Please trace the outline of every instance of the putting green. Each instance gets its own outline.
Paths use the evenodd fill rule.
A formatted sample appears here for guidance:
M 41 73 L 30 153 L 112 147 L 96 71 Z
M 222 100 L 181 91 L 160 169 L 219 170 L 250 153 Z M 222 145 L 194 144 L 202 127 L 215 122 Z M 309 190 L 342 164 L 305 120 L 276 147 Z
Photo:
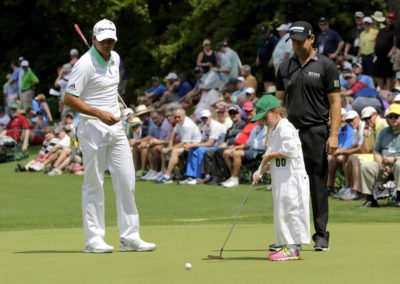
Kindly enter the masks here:
M 78 228 L 0 232 L 0 283 L 165 283 L 353 283 L 400 283 L 400 273 L 397 265 L 400 229 L 398 224 L 346 224 L 330 224 L 331 236 L 331 248 L 329 252 L 314 252 L 311 246 L 303 246 L 302 260 L 280 263 L 273 263 L 266 260 L 266 246 L 273 241 L 273 226 L 269 224 L 238 224 L 233 232 L 224 252 L 225 260 L 207 260 L 207 254 L 219 254 L 219 250 L 229 230 L 230 225 L 203 225 L 143 226 L 140 231 L 145 240 L 156 242 L 158 246 L 156 251 L 149 253 L 122 253 L 117 250 L 118 234 L 115 227 L 108 228 L 106 238 L 108 242 L 116 247 L 115 253 L 99 255 L 82 253 L 82 230 Z M 194 267 L 189 271 L 185 270 L 184 266 L 189 261 Z

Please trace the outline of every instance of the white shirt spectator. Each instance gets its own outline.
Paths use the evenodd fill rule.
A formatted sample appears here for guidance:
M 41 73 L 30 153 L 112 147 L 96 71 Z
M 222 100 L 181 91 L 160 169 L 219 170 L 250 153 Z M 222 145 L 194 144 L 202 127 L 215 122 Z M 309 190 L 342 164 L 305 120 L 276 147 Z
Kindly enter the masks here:
M 10 120 L 10 116 L 9 118 L 8 114 L 4 113 L 0 118 L 0 129 L 3 129 L 9 124 Z
M 180 137 L 180 142 L 183 143 L 197 143 L 201 142 L 201 135 L 199 127 L 188 117 L 185 117 L 183 124 L 177 124 L 174 129 L 173 131 Z
M 363 135 L 365 126 L 365 122 L 363 121 L 361 121 L 358 127 L 358 129 L 354 129 L 354 134 L 353 141 L 352 145 L 360 146 L 363 142 Z
M 226 129 L 223 124 L 213 119 L 212 119 L 209 126 L 205 125 L 203 125 L 202 130 L 202 141 L 204 142 L 209 140 L 210 139 L 214 140 L 214 145 L 212 146 L 218 147 L 224 140 L 226 132 Z
M 280 39 L 275 48 L 272 55 L 272 63 L 275 64 L 281 64 L 284 60 L 286 52 L 287 53 L 289 53 L 289 58 L 293 55 L 293 51 L 291 39 L 287 40 L 291 34 L 287 33 L 281 38 Z
M 66 134 L 63 138 L 60 139 L 59 144 L 62 148 L 70 148 L 70 140 L 71 142 L 70 136 Z

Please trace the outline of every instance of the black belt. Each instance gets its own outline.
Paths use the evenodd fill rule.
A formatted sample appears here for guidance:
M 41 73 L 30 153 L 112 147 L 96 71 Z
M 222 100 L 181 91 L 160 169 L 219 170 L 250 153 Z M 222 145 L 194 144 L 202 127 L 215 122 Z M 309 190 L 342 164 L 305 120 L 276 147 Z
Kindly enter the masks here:
M 370 57 L 374 55 L 373 53 L 368 55 L 362 54 L 361 55 L 361 56 L 366 57 Z

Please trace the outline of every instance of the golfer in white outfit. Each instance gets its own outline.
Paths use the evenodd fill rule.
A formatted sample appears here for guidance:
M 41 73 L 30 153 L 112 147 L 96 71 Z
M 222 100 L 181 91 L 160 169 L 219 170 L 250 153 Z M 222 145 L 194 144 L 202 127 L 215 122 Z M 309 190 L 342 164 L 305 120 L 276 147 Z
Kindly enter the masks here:
M 94 26 L 92 39 L 93 45 L 79 60 L 73 67 L 66 91 L 64 103 L 82 115 L 79 124 L 77 133 L 83 154 L 84 171 L 84 180 L 82 188 L 82 200 L 85 252 L 96 253 L 103 253 L 110 252 L 114 249 L 104 241 L 105 233 L 104 208 L 104 193 L 103 189 L 104 173 L 107 168 L 110 172 L 116 197 L 116 203 L 120 236 L 120 250 L 125 251 L 150 251 L 156 248 L 155 244 L 144 242 L 139 236 L 139 217 L 134 198 L 135 180 L 135 171 L 129 144 L 121 122 L 119 118 L 121 114 L 119 109 L 118 96 L 119 72 L 120 59 L 118 54 L 113 51 L 117 38 L 115 25 L 110 21 L 105 19 L 100 21 Z
M 264 119 L 265 123 L 271 130 L 268 148 L 263 157 L 263 161 L 257 171 L 253 176 L 255 182 L 259 181 L 265 169 L 263 166 L 268 164 L 269 169 L 271 173 L 274 208 L 275 245 L 280 246 L 280 250 L 270 253 L 269 259 L 273 261 L 292 260 L 300 258 L 300 252 L 297 245 L 310 242 L 309 190 L 309 180 L 305 168 L 302 151 L 301 143 L 296 129 L 286 118 L 282 118 L 280 104 L 279 100 L 269 94 L 260 99 L 256 106 L 257 110 L 254 120 Z

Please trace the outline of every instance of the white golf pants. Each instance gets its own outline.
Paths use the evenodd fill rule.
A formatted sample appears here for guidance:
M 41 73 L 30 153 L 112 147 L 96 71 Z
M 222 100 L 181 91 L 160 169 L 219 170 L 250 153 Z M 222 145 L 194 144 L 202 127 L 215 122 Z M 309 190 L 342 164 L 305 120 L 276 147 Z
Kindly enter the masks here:
M 86 244 L 93 242 L 98 238 L 104 239 L 105 234 L 104 205 L 104 192 L 103 187 L 105 170 L 109 169 L 112 179 L 112 183 L 116 197 L 116 205 L 118 217 L 118 225 L 121 238 L 130 239 L 135 239 L 139 238 L 139 217 L 134 198 L 135 180 L 135 171 L 129 144 L 120 122 L 112 126 L 107 125 L 98 120 L 81 118 L 78 128 L 78 136 L 83 155 L 84 173 L 84 179 L 82 189 L 82 205 L 84 236 L 84 240 Z

